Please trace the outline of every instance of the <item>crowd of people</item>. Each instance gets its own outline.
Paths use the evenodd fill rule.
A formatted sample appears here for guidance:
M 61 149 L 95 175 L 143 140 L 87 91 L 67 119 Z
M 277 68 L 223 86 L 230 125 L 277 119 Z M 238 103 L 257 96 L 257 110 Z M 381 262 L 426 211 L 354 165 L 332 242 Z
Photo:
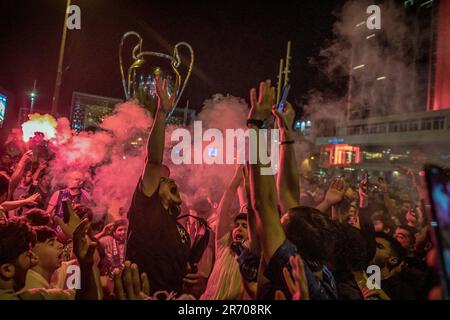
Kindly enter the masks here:
M 136 186 L 126 218 L 110 221 L 94 218 L 89 187 L 85 185 L 87 173 L 75 171 L 69 173 L 65 186 L 56 190 L 51 187 L 51 170 L 47 161 L 38 157 L 32 150 L 13 156 L 5 152 L 0 157 L 0 299 L 182 299 L 231 300 L 289 299 L 294 300 L 375 300 L 442 299 L 436 262 L 436 249 L 433 243 L 426 211 L 427 196 L 422 176 L 412 170 L 405 172 L 412 185 L 411 190 L 397 190 L 380 178 L 375 183 L 366 176 L 360 181 L 351 181 L 342 177 L 330 180 L 326 186 L 317 180 L 301 178 L 297 169 L 293 124 L 296 112 L 288 102 L 283 110 L 275 109 L 275 91 L 269 80 L 260 84 L 258 97 L 255 88 L 250 91 L 251 107 L 248 116 L 247 126 L 257 131 L 262 129 L 267 119 L 274 117 L 280 132 L 280 160 L 278 174 L 265 176 L 260 170 L 268 166 L 258 159 L 255 164 L 239 165 L 217 205 L 209 198 L 197 201 L 183 213 L 179 186 L 170 176 L 170 168 L 163 164 L 166 118 L 173 106 L 174 96 L 167 95 L 166 84 L 158 80 L 156 86 L 159 102 L 147 143 L 147 156 L 143 173 Z M 263 148 L 266 141 L 259 139 L 256 148 Z

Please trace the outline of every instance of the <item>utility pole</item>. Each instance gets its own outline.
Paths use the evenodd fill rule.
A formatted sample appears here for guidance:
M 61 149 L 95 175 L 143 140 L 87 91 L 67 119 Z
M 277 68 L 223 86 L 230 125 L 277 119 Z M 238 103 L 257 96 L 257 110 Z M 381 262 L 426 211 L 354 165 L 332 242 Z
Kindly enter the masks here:
M 58 104 L 60 92 L 60 89 L 62 81 L 62 66 L 63 62 L 65 45 L 67 32 L 67 27 L 66 23 L 69 9 L 71 1 L 67 0 L 65 12 L 65 16 L 63 26 L 63 30 L 61 42 L 60 47 L 58 64 L 55 85 L 54 92 L 52 100 L 52 104 L 51 113 L 52 115 L 56 116 L 58 111 Z

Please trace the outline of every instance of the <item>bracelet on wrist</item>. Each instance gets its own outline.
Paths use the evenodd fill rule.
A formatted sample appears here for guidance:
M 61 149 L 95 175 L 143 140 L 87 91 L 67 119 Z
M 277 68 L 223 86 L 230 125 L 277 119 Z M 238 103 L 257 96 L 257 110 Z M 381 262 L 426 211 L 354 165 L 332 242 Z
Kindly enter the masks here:
M 295 140 L 284 140 L 286 141 L 282 141 L 281 140 L 280 145 L 290 144 L 294 144 L 295 142 Z

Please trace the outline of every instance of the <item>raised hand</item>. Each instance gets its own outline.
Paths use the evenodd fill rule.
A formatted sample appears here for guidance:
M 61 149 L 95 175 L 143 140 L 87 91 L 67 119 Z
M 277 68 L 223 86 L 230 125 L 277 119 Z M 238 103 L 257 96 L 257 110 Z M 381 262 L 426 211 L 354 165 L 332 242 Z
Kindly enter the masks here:
M 331 183 L 329 188 L 325 196 L 325 199 L 330 206 L 335 205 L 342 201 L 345 193 L 346 192 L 346 188 L 345 181 L 341 179 L 336 179 Z
M 97 246 L 97 243 L 91 240 L 89 236 L 87 235 L 87 231 L 90 225 L 89 221 L 87 219 L 83 219 L 76 227 L 73 233 L 73 251 L 78 260 L 79 264 L 90 265 L 94 263 L 94 253 Z
M 292 277 L 289 271 L 286 266 L 283 270 L 283 275 L 288 288 L 292 296 L 292 300 L 309 300 L 309 295 L 308 284 L 304 269 L 304 263 L 300 256 L 296 255 L 295 257 L 293 256 L 290 257 L 290 265 L 292 269 Z
M 273 114 L 277 122 L 278 128 L 285 131 L 292 131 L 293 127 L 293 123 L 295 118 L 295 111 L 292 106 L 289 102 L 286 102 L 286 104 L 282 112 L 279 111 L 277 105 L 273 106 L 272 110 L 272 114 Z
M 43 160 L 42 159 L 39 163 L 38 170 L 41 171 L 47 168 L 47 161 Z
M 30 206 L 32 206 L 37 205 L 41 195 L 39 193 L 35 193 L 29 197 L 24 199 L 25 203 L 25 205 Z
M 104 226 L 104 227 L 101 233 L 104 235 L 111 235 L 114 227 L 114 222 L 112 222 L 108 224 Z
M 64 222 L 60 217 L 55 215 L 53 218 L 55 222 L 59 225 L 61 229 L 66 236 L 71 238 L 74 236 L 74 232 L 82 220 L 75 214 L 70 200 L 66 200 L 67 204 L 65 207 L 63 204 L 63 210 L 66 211 L 65 214 L 68 218 L 68 222 Z
M 379 289 L 368 289 L 367 287 L 363 287 L 361 290 L 364 300 L 370 300 L 371 298 L 375 298 L 378 300 L 391 300 L 390 298 L 383 290 Z
M 256 89 L 252 88 L 250 92 L 251 108 L 247 119 L 263 120 L 263 121 L 267 119 L 271 113 L 273 107 L 275 103 L 275 88 L 271 84 L 270 79 L 260 83 L 259 92 L 259 97 L 257 100 Z
M 168 95 L 167 90 L 167 81 L 165 80 L 161 81 L 160 77 L 156 77 L 156 90 L 158 98 L 158 111 L 162 111 L 163 113 L 168 114 L 172 109 L 174 105 L 175 99 L 175 93 L 170 96 Z
M 126 260 L 122 273 L 122 277 L 120 276 L 120 272 L 117 268 L 113 274 L 114 284 L 114 288 L 115 296 L 117 300 L 143 300 L 149 297 L 150 291 L 149 282 L 146 273 L 142 273 L 139 277 L 139 270 L 137 265 Z
M 33 155 L 33 151 L 31 150 L 29 150 L 25 152 L 22 156 L 20 160 L 20 163 L 24 165 L 25 165 L 30 162 L 32 161 Z

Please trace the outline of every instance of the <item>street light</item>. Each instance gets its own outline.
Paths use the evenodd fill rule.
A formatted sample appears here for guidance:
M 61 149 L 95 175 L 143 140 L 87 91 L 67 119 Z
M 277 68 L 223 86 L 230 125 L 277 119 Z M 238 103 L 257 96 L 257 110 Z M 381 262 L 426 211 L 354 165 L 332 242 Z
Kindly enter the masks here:
M 30 97 L 30 109 L 29 114 L 31 114 L 33 113 L 34 105 L 37 95 L 36 90 L 36 81 L 35 79 L 33 89 L 30 93 L 29 95 Z

